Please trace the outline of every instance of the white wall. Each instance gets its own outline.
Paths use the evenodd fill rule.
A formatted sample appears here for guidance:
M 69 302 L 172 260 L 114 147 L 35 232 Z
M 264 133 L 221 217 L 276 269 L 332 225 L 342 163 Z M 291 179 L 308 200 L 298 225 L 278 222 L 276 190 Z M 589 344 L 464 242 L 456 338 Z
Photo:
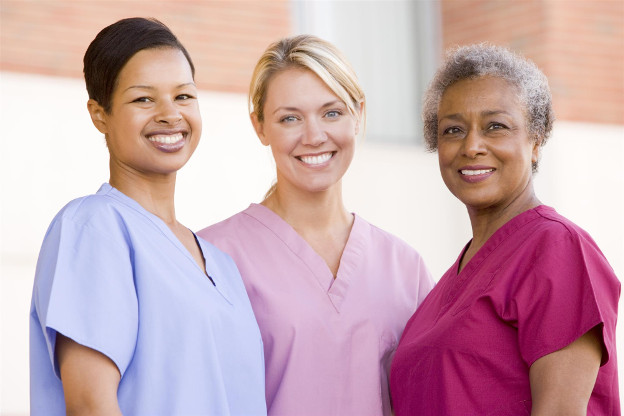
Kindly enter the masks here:
M 44 233 L 54 214 L 71 199 L 94 192 L 108 178 L 107 153 L 102 137 L 92 125 L 86 111 L 86 93 L 81 80 L 22 75 L 2 72 L 0 76 L 0 193 L 2 197 L 0 208 L 0 375 L 0 414 L 28 414 L 28 317 L 35 262 Z M 421 147 L 380 144 L 364 140 L 359 143 L 354 162 L 344 181 L 346 206 L 371 222 L 400 236 L 421 252 L 435 276 L 439 277 L 453 261 L 470 236 L 468 219 L 463 207 L 445 188 L 438 174 L 436 156 L 424 152 Z M 589 231 L 600 246 L 621 279 L 624 274 L 624 127 L 589 125 L 557 122 L 554 136 L 545 148 L 540 172 L 536 178 L 537 192 L 541 199 Z M 251 202 L 258 202 L 271 183 L 274 173 L 269 152 L 259 144 L 247 119 L 246 102 L 244 96 L 202 92 L 200 98 L 204 127 L 203 140 L 193 158 L 178 176 L 177 215 L 191 229 L 199 229 L 245 208 Z

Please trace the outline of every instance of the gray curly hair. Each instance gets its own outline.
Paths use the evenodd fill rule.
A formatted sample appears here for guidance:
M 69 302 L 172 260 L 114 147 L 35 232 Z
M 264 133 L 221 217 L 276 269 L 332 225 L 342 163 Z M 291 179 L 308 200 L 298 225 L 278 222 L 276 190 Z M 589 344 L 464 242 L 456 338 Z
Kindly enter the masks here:
M 444 62 L 438 69 L 424 95 L 423 106 L 424 137 L 428 151 L 437 151 L 438 122 L 437 115 L 440 102 L 443 94 L 448 87 L 461 80 L 486 76 L 495 76 L 506 80 L 518 89 L 520 101 L 525 107 L 527 130 L 530 136 L 541 145 L 545 144 L 551 132 L 554 119 L 551 94 L 546 77 L 533 62 L 505 48 L 485 43 L 457 47 L 448 51 Z

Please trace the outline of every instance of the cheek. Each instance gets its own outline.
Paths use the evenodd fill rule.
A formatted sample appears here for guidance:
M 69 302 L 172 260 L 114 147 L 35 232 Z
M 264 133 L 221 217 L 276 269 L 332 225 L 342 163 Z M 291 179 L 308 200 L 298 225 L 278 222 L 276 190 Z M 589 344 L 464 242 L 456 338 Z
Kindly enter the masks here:
M 351 147 L 355 145 L 357 134 L 357 126 L 355 122 L 351 123 L 346 123 L 343 125 L 339 126 L 333 131 L 333 135 L 339 143 L 338 144 L 342 147 Z
M 142 134 L 145 127 L 150 121 L 149 117 L 139 112 L 135 112 L 127 111 L 115 118 L 112 124 L 110 125 L 111 129 L 111 134 L 114 134 L 119 137 L 133 136 Z
M 443 169 L 452 162 L 454 154 L 455 153 L 451 147 L 447 144 L 442 144 L 444 145 L 439 144 L 437 149 L 439 165 L 441 169 Z
M 272 137 L 269 143 L 274 160 L 275 160 L 278 164 L 280 160 L 288 159 L 293 150 L 293 146 L 292 141 L 288 140 L 283 137 Z
M 297 145 L 301 132 L 297 129 L 293 128 L 287 129 L 277 129 L 264 130 L 266 137 L 274 153 L 291 153 Z
M 353 160 L 355 152 L 355 146 L 351 145 L 352 146 L 344 146 L 341 148 L 342 160 L 344 161 L 343 164 L 345 171 L 346 171 L 351 164 Z
M 519 168 L 524 171 L 526 169 L 532 170 L 532 163 L 538 159 L 536 159 L 537 153 L 535 150 L 533 144 L 525 146 L 521 148 L 511 149 L 508 153 L 510 158 L 513 158 L 517 160 L 519 165 Z
M 193 124 L 191 127 L 195 135 L 200 136 L 203 128 L 203 124 L 202 119 L 200 114 L 198 113 L 196 118 L 193 120 Z
M 196 126 L 196 128 L 201 128 L 202 126 L 202 120 L 201 113 L 199 110 L 199 108 L 195 108 L 193 112 L 191 113 L 191 117 L 193 121 L 193 122 Z

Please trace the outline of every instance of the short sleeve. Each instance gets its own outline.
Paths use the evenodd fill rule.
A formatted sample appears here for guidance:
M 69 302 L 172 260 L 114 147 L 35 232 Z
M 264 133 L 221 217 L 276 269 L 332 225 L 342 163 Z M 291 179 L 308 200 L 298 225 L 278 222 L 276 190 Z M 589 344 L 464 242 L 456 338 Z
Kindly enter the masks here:
M 69 218 L 57 218 L 50 227 L 42 245 L 37 266 L 33 296 L 34 304 L 55 372 L 58 377 L 59 371 L 55 358 L 56 333 L 60 333 L 78 343 L 102 353 L 111 359 L 117 366 L 122 376 L 131 360 L 136 342 L 138 326 L 138 305 L 131 259 L 132 252 L 122 224 L 110 214 L 97 216 L 86 222 L 77 222 Z
M 521 354 L 529 366 L 542 357 L 567 346 L 591 329 L 599 325 L 602 332 L 603 352 L 602 365 L 606 364 L 610 355 L 614 353 L 615 327 L 619 294 L 619 282 L 610 266 L 594 242 L 572 232 L 566 231 L 556 234 L 554 238 L 547 235 L 536 242 L 528 268 L 521 278 L 519 289 L 513 299 L 518 318 L 518 334 Z

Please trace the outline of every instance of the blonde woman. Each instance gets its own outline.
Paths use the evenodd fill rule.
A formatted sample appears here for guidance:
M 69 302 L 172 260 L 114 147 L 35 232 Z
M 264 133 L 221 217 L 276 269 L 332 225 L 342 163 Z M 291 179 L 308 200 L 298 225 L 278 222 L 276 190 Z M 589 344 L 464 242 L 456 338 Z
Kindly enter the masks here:
M 391 414 L 388 383 L 388 367 L 406 321 L 434 285 L 420 255 L 405 243 L 347 210 L 343 204 L 342 179 L 353 158 L 356 138 L 365 122 L 365 97 L 354 72 L 340 52 L 328 42 L 312 36 L 302 35 L 281 40 L 269 46 L 258 62 L 251 81 L 249 97 L 251 121 L 262 144 L 271 148 L 277 170 L 277 181 L 260 204 L 252 204 L 245 210 L 222 222 L 202 230 L 198 234 L 232 256 L 239 267 L 261 330 L 265 349 L 267 406 L 269 415 L 387 415 Z

